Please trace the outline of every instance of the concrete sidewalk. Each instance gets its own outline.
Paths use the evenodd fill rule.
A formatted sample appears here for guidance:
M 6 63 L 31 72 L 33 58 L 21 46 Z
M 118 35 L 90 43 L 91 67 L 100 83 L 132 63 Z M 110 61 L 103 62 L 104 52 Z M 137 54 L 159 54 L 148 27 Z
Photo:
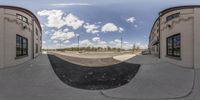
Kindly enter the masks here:
M 41 55 L 36 59 L 14 67 L 5 69 L 0 69 L 0 100 L 150 100 L 195 100 L 199 100 L 200 96 L 200 70 L 186 69 L 180 67 L 163 61 L 153 64 L 153 61 L 143 62 L 144 63 L 138 74 L 135 79 L 134 79 L 128 84 L 118 88 L 105 91 L 93 91 L 78 89 L 69 86 L 61 82 L 58 78 L 54 72 L 46 55 Z M 149 58 L 141 57 L 137 58 L 129 59 L 128 61 L 133 63 L 141 61 L 138 58 L 147 59 Z M 133 59 L 138 59 L 134 61 Z
M 84 90 L 73 88 L 61 82 L 57 77 L 53 70 L 47 57 L 47 55 L 42 55 L 37 58 L 36 59 L 14 67 L 0 70 L 0 100 L 110 100 L 110 99 L 103 96 L 98 92 L 100 91 L 94 91 Z
M 186 69 L 181 67 L 158 59 L 152 56 L 147 56 L 139 55 L 124 62 L 135 63 L 141 63 L 142 65 L 138 73 L 132 81 L 126 85 L 110 90 L 106 90 L 101 92 L 106 96 L 111 98 L 132 99 L 145 99 L 143 100 L 150 99 L 163 99 L 178 98 L 186 96 L 191 93 L 192 89 L 193 89 L 194 83 L 195 78 L 193 69 Z

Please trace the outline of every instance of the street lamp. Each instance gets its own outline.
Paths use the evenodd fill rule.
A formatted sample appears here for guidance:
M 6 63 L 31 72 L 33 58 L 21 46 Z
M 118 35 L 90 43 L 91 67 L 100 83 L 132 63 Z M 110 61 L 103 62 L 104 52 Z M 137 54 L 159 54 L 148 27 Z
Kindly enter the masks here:
M 123 42 L 123 38 L 121 36 L 121 50 L 122 52 Z
M 80 46 L 80 41 L 79 43 L 80 39 L 80 35 L 78 34 L 76 34 L 78 44 L 77 47 L 79 52 Z

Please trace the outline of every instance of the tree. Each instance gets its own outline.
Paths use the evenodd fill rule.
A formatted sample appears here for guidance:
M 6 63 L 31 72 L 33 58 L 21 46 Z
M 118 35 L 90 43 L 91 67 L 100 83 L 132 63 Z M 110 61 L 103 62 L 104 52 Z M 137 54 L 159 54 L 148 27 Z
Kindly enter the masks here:
M 111 51 L 111 47 L 107 46 L 107 50 L 110 51 Z
M 136 51 L 140 51 L 140 46 L 137 46 L 136 49 Z
M 135 51 L 136 51 L 136 45 L 134 43 L 132 50 Z

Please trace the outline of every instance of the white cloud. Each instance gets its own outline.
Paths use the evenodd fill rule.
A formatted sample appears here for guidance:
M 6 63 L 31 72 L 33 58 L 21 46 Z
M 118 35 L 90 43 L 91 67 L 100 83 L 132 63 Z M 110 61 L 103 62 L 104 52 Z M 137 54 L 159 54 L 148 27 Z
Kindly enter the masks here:
M 117 48 L 121 48 L 121 40 L 119 39 L 114 39 L 116 40 L 110 41 L 108 45 L 113 48 L 113 47 Z M 131 49 L 133 45 L 130 43 L 126 41 L 123 41 L 122 48 L 125 49 Z
M 121 43 L 121 40 L 117 39 L 113 40 L 117 43 Z
M 66 28 L 62 31 L 64 32 L 68 32 L 69 30 L 70 29 Z
M 90 46 L 95 47 L 105 47 L 103 48 L 107 47 L 107 42 L 105 41 L 103 41 L 99 38 L 101 37 L 94 37 L 93 39 L 92 37 L 92 42 L 90 42 Z
M 50 33 L 51 32 L 47 31 L 45 33 L 46 35 Z
M 92 24 L 86 23 L 83 27 L 85 28 L 87 33 L 91 33 L 94 34 L 99 33 L 99 32 L 98 28 L 100 27 L 94 24 Z
M 55 32 L 54 28 L 53 30 L 52 28 L 51 32 Z
M 80 41 L 80 47 L 85 47 L 92 46 L 92 43 L 87 39 Z
M 55 4 L 50 4 L 53 6 L 88 6 L 92 4 L 87 3 L 57 3 Z
M 41 16 L 47 16 L 47 19 L 48 21 L 46 25 L 49 27 L 61 28 L 61 27 L 65 25 L 65 23 L 62 19 L 62 17 L 64 13 L 63 11 L 59 10 L 42 10 L 44 11 L 39 11 L 37 14 Z
M 60 30 L 57 31 L 52 35 L 50 39 L 54 40 L 58 40 L 62 41 L 70 39 L 74 37 L 75 37 L 75 33 L 73 32 L 64 32 Z
M 135 45 L 140 47 L 140 49 L 147 49 L 149 47 L 145 44 L 137 43 L 135 43 Z
M 138 28 L 138 25 L 135 24 L 134 27 L 137 28 Z
M 97 42 L 94 44 L 94 47 L 104 47 L 104 48 L 108 46 L 106 41 L 101 41 L 101 40 Z
M 64 43 L 69 43 L 70 41 L 69 40 L 65 40 Z
M 114 24 L 112 23 L 108 23 L 103 26 L 102 27 L 101 31 L 104 32 L 114 32 L 118 31 L 118 27 Z
M 46 44 L 46 41 L 42 41 L 43 44 Z
M 131 17 L 125 20 L 130 23 L 134 23 L 136 20 L 136 18 L 135 17 Z
M 101 41 L 100 37 L 95 37 L 91 40 L 93 41 L 91 41 L 87 39 L 80 41 L 80 47 L 105 47 L 103 48 L 107 47 L 107 42 L 103 41 Z M 69 46 L 73 47 L 77 47 L 78 44 L 76 43 L 74 43 Z
M 39 11 L 37 14 L 40 16 L 47 16 L 47 24 L 45 24 L 49 27 L 60 28 L 66 25 L 70 27 L 71 27 L 76 30 L 77 29 L 83 25 L 84 21 L 79 19 L 79 18 L 71 13 L 70 13 L 65 16 L 64 12 L 61 10 L 41 10 L 43 11 Z
M 80 34 L 76 34 L 76 37 L 80 36 Z
M 59 42 L 56 40 L 54 40 L 53 43 L 55 43 L 55 44 Z
M 122 43 L 127 44 L 130 42 L 125 41 Z
M 44 26 L 45 25 L 41 24 L 41 27 L 44 28 Z
M 99 42 L 100 40 L 100 38 L 99 37 L 95 37 L 91 40 L 94 42 Z
M 124 30 L 122 27 L 119 27 L 119 31 L 121 34 Z
M 72 27 L 73 29 L 77 29 L 83 25 L 84 21 L 79 19 L 79 18 L 74 15 L 72 13 L 68 14 L 65 18 L 64 16 L 64 20 L 66 24 L 66 25 Z

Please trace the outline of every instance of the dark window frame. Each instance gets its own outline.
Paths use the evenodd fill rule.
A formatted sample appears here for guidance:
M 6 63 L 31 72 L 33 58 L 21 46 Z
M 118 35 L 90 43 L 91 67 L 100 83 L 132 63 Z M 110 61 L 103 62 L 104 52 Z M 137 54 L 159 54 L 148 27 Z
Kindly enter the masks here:
M 38 37 L 38 32 L 39 34 L 37 27 L 36 29 L 36 34 Z
M 35 47 L 36 45 L 36 49 L 35 53 L 38 53 L 39 52 L 38 48 L 39 50 L 39 46 L 36 42 Z
M 176 13 L 175 13 L 166 17 L 166 22 L 170 21 L 171 20 L 180 16 L 180 12 Z
M 24 37 L 17 34 L 16 35 L 16 57 L 28 56 L 28 39 Z
M 180 33 L 167 37 L 166 42 L 166 50 L 167 52 L 166 51 L 167 55 L 168 56 L 174 57 L 181 58 L 181 34 Z
M 28 24 L 28 18 L 22 15 L 17 13 L 16 16 L 16 18 Z M 19 18 L 20 17 L 22 18 Z

